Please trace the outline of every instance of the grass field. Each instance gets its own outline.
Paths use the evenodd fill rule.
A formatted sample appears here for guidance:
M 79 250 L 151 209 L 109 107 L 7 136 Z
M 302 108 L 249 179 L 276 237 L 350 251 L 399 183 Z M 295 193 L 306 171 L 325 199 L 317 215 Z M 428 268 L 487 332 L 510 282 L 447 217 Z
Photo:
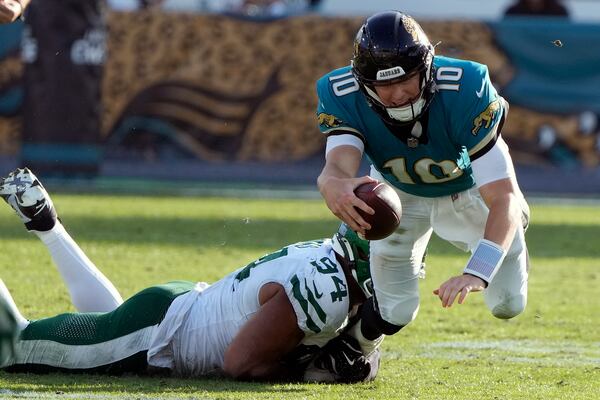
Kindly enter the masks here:
M 527 235 L 532 262 L 528 308 L 524 314 L 511 321 L 496 320 L 490 315 L 480 294 L 472 294 L 465 305 L 442 309 L 431 291 L 446 278 L 461 271 L 468 256 L 435 238 L 430 246 L 426 279 L 421 284 L 421 308 L 417 320 L 384 343 L 384 357 L 378 379 L 372 384 L 338 385 L 242 383 L 216 379 L 185 380 L 158 378 L 8 374 L 0 372 L 0 398 L 105 398 L 308 399 L 600 399 L 600 253 L 600 208 L 592 206 L 580 207 L 537 205 L 532 208 L 533 222 Z M 265 253 L 295 241 L 331 236 L 338 224 L 319 199 L 295 201 L 203 198 L 128 197 L 58 195 L 53 198 L 65 225 L 87 254 L 127 297 L 146 286 L 175 279 L 214 281 L 226 273 Z M 32 235 L 27 233 L 8 207 L 0 204 L 0 275 L 11 290 L 22 312 L 29 318 L 40 318 L 73 309 L 66 291 L 42 244 Z

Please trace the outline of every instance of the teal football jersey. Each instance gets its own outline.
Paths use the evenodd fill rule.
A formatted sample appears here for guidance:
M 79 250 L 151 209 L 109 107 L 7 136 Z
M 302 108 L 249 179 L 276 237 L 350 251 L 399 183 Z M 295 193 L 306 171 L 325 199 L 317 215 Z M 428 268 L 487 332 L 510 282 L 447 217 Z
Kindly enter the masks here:
M 488 149 L 496 142 L 498 124 L 504 112 L 504 102 L 491 83 L 486 65 L 437 55 L 434 59 L 434 78 L 436 82 L 436 92 L 428 109 L 419 120 L 421 135 L 416 139 L 410 135 L 413 125 L 401 127 L 390 126 L 371 108 L 352 73 L 349 66 L 335 70 L 324 76 L 317 83 L 319 102 L 317 113 L 320 130 L 326 135 L 353 134 L 364 142 L 366 155 L 375 168 L 391 183 L 401 190 L 418 196 L 429 197 L 444 196 L 469 189 L 475 185 L 470 160 Z

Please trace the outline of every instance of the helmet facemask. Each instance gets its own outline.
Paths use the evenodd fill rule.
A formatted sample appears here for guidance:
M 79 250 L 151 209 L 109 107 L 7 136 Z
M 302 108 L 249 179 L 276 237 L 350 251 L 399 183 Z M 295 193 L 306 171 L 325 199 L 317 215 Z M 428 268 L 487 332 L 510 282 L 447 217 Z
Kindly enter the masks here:
M 375 87 L 380 85 L 375 85 L 363 84 L 363 91 L 367 96 L 371 104 L 374 105 L 382 111 L 384 110 L 389 118 L 393 119 L 395 123 L 404 124 L 409 123 L 419 118 L 423 113 L 429 104 L 428 98 L 432 95 L 427 95 L 426 91 L 431 91 L 434 81 L 430 79 L 432 66 L 430 65 L 426 71 L 420 73 L 420 92 L 417 98 L 404 105 L 396 107 L 387 107 L 380 98 L 377 93 Z
M 352 276 L 356 281 L 361 289 L 368 298 L 373 295 L 373 287 L 370 273 L 369 252 L 369 241 L 362 239 L 350 228 L 343 222 L 338 231 L 332 239 L 333 249 L 335 252 L 346 259 L 351 267 Z

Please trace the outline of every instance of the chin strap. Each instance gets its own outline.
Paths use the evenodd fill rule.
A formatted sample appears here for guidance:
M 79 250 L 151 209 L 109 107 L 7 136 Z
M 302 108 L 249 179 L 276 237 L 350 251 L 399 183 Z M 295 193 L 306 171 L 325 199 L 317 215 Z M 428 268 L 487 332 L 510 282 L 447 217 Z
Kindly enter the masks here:
M 418 118 L 422 113 L 426 103 L 424 96 L 427 81 L 424 78 L 421 83 L 421 91 L 419 97 L 416 101 L 412 102 L 405 106 L 399 107 L 386 107 L 383 103 L 381 99 L 373 89 L 366 85 L 364 87 L 368 95 L 382 107 L 384 108 L 389 117 L 400 122 L 409 122 Z
M 386 108 L 387 114 L 392 118 L 401 122 L 408 122 L 416 120 L 421 113 L 425 104 L 425 99 L 421 96 L 416 102 L 412 102 L 408 105 L 403 107 L 390 108 Z M 410 110 L 410 116 L 408 115 Z

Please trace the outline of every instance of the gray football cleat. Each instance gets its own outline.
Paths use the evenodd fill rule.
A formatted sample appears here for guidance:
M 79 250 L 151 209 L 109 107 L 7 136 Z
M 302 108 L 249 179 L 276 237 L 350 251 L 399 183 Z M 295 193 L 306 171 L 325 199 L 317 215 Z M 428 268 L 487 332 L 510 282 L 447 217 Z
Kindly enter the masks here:
M 53 228 L 57 219 L 57 215 L 50 197 L 36 176 L 27 168 L 19 168 L 9 174 L 6 178 L 0 179 L 0 195 L 15 211 L 24 223 L 26 228 L 30 231 L 47 231 Z

